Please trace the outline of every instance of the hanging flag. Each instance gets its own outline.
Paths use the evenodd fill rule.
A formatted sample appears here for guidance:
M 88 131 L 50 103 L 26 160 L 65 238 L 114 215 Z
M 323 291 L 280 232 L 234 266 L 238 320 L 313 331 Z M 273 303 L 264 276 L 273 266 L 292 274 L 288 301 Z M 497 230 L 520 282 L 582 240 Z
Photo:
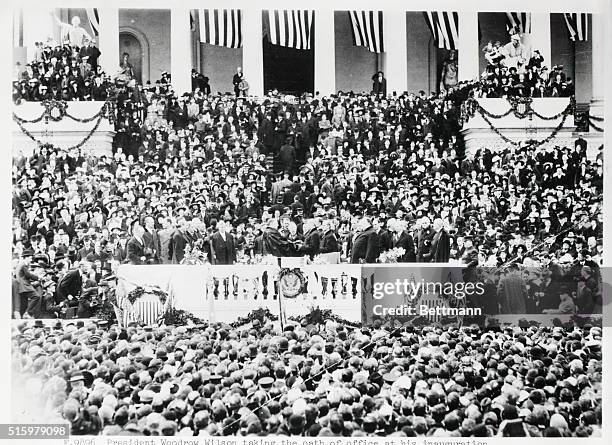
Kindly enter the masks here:
M 588 41 L 588 13 L 564 13 L 564 16 L 571 41 Z
M 233 48 L 238 48 L 242 47 L 242 20 L 241 11 L 237 9 L 199 9 L 200 35 L 200 41 L 208 44 Z
M 456 50 L 458 42 L 458 12 L 424 12 L 425 19 L 433 37 L 434 43 L 436 47 L 451 50 Z
M 311 49 L 312 29 L 314 18 L 314 10 L 270 10 L 264 12 L 264 17 L 268 20 L 264 20 L 265 33 L 270 43 L 277 45 L 298 49 L 307 50 Z
M 506 28 L 511 34 L 518 33 L 522 34 L 527 33 L 531 33 L 531 14 L 523 12 L 506 12 Z
M 97 8 L 86 8 L 86 14 L 93 32 L 93 36 L 95 37 L 99 36 L 100 23 L 99 19 L 98 10 Z
M 380 53 L 384 52 L 383 15 L 382 11 L 349 11 L 352 28 L 353 45 L 366 47 L 370 51 L 376 53 Z
M 195 21 L 194 10 L 189 9 L 191 10 L 189 11 L 190 19 L 190 29 L 193 33 L 196 29 L 196 25 Z

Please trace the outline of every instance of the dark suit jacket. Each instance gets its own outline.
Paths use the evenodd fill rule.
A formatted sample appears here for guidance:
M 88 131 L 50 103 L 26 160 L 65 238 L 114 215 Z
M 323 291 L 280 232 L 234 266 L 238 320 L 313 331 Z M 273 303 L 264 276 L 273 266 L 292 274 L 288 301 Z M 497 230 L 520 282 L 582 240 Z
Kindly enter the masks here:
M 69 294 L 75 297 L 80 295 L 82 291 L 83 285 L 83 281 L 79 270 L 75 269 L 69 271 L 59 280 L 56 291 L 57 301 L 60 302 L 66 300 Z
M 236 249 L 234 237 L 229 233 L 224 234 L 226 237 L 225 242 L 220 234 L 217 230 L 210 238 L 211 254 L 211 263 L 225 265 L 234 264 L 236 260 Z
M 138 240 L 134 236 L 126 243 L 127 257 L 127 261 L 131 264 L 143 264 L 142 258 L 145 257 L 145 250 L 144 252 L 145 245 Z
M 320 241 L 321 239 L 320 232 L 317 228 L 313 228 L 306 233 L 304 237 L 304 243 L 300 249 L 300 254 L 305 255 L 309 255 L 311 259 L 316 255 L 320 253 Z
M 374 263 L 380 254 L 380 246 L 379 237 L 371 226 L 357 235 L 354 240 L 351 251 L 351 263 L 358 264 L 363 259 L 367 263 Z
M 393 247 L 404 248 L 406 252 L 404 256 L 398 261 L 403 262 L 416 262 L 416 258 L 414 241 L 411 235 L 408 231 L 403 231 L 400 235 L 398 239 L 393 243 Z
M 339 252 L 340 248 L 335 232 L 332 230 L 328 230 L 322 237 L 320 243 L 320 252 L 323 253 Z
M 154 259 L 158 259 L 160 255 L 160 242 L 158 233 L 154 229 L 151 233 L 146 229 L 143 235 L 144 244 L 146 248 L 150 249 L 154 252 L 152 255 Z
M 169 245 L 169 251 L 168 249 L 169 258 L 174 264 L 178 264 L 182 260 L 184 256 L 184 252 L 187 244 L 187 238 L 180 230 L 176 230 L 173 234 L 170 240 Z

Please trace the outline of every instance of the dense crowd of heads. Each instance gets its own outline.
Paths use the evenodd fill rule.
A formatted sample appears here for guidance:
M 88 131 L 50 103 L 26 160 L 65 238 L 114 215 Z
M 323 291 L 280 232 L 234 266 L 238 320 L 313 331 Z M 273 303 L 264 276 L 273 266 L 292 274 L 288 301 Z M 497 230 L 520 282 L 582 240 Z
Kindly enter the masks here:
M 288 325 L 282 332 L 269 323 L 254 322 L 240 331 L 219 324 L 205 327 L 111 328 L 81 323 L 64 327 L 21 326 L 13 331 L 13 372 L 23 380 L 22 400 L 36 399 L 36 407 L 44 407 L 45 421 L 69 420 L 72 434 L 143 435 L 251 435 L 274 434 L 304 436 L 473 436 L 591 437 L 601 435 L 601 328 L 573 329 L 536 327 L 489 330 L 428 327 L 419 330 L 370 327 L 355 329 L 329 322 L 320 326 Z

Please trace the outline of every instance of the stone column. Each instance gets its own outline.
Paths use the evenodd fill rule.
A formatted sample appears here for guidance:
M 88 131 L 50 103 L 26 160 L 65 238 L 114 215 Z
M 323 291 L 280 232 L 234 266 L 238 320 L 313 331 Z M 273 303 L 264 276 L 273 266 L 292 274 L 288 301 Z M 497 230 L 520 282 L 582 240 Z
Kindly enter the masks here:
M 531 13 L 531 33 L 526 35 L 525 41 L 523 43 L 530 47 L 531 51 L 538 49 L 543 58 L 543 62 L 545 66 L 551 67 L 551 38 L 550 13 Z
M 242 17 L 243 47 L 242 51 L 243 55 L 243 71 L 245 78 L 249 84 L 249 95 L 258 96 L 262 96 L 264 92 L 263 57 L 263 50 L 262 13 L 261 9 L 255 8 L 242 9 Z
M 171 12 L 171 82 L 174 90 L 179 97 L 186 92 L 191 92 L 191 80 L 192 58 L 191 52 L 192 46 L 190 24 L 190 17 L 189 8 L 173 8 Z
M 605 44 L 605 21 L 602 13 L 595 13 L 591 15 L 592 19 L 591 34 L 589 37 L 592 41 L 592 55 L 591 59 L 592 63 L 592 93 L 590 109 L 591 116 L 600 117 L 604 117 L 604 95 L 605 91 L 604 80 L 605 56 L 604 48 Z
M 329 95 L 336 92 L 335 71 L 335 53 L 334 14 L 333 10 L 322 9 L 315 11 L 314 20 L 314 31 L 315 29 L 314 42 L 315 57 L 314 64 L 315 76 L 314 89 L 322 95 Z
M 458 14 L 458 81 L 478 79 L 480 74 L 479 63 L 479 55 L 480 51 L 478 37 L 478 11 L 464 11 Z
M 53 38 L 55 27 L 59 28 L 54 19 L 54 10 L 50 8 L 38 7 L 36 8 L 32 7 L 28 8 L 26 7 L 23 11 L 23 43 L 27 50 L 26 58 L 28 62 L 33 60 L 35 52 L 35 42 L 39 41 L 46 42 L 48 38 Z
M 407 56 L 407 28 L 406 24 L 407 20 L 405 11 L 384 11 L 384 38 L 385 52 L 384 56 L 385 64 L 384 73 L 387 80 L 387 93 L 391 94 L 395 91 L 399 95 L 407 90 L 408 65 Z
M 119 12 L 118 8 L 108 8 L 104 7 L 98 9 L 100 23 L 100 27 L 97 45 L 101 53 L 99 60 L 100 65 L 107 74 L 114 76 L 118 69 L 120 63 L 119 44 Z

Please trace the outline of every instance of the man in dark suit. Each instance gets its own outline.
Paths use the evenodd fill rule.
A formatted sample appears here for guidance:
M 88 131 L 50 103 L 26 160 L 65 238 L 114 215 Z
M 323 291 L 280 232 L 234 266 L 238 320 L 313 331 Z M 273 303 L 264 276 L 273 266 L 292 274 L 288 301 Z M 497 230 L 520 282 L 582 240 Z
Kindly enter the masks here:
M 82 261 L 77 269 L 68 270 L 63 277 L 59 279 L 56 291 L 56 300 L 59 304 L 64 303 L 70 306 L 78 306 L 77 299 L 83 291 L 84 284 L 87 280 L 87 275 L 90 269 L 90 263 L 86 261 Z
M 382 71 L 378 71 L 377 73 L 372 76 L 373 86 L 372 94 L 379 96 L 386 96 L 387 92 L 387 82 Z
M 433 225 L 434 235 L 432 239 L 428 260 L 431 262 L 442 263 L 448 262 L 450 258 L 450 241 L 448 233 L 444 227 L 444 222 L 439 218 L 435 220 Z
M 143 238 L 145 246 L 145 253 L 149 252 L 148 253 L 147 258 L 147 262 L 150 263 L 155 264 L 159 263 L 160 253 L 160 241 L 159 236 L 155 228 L 155 223 L 153 217 L 147 216 L 144 221 L 145 225 L 144 229 Z
M 398 259 L 398 262 L 416 262 L 416 257 L 414 241 L 411 235 L 407 229 L 406 221 L 398 220 L 392 228 L 393 232 L 392 248 L 402 248 L 406 251 L 402 257 Z
M 80 58 L 87 57 L 87 61 L 91 66 L 92 73 L 96 71 L 98 64 L 98 59 L 101 54 L 98 48 L 94 45 L 94 41 L 87 39 L 85 43 L 87 44 L 80 48 Z
M 374 263 L 380 254 L 379 248 L 378 237 L 368 217 L 364 217 L 360 222 L 361 230 L 355 237 L 353 241 L 350 258 L 352 264 L 367 263 Z
M 310 220 L 304 223 L 304 243 L 298 250 L 301 255 L 308 255 L 312 259 L 320 253 L 320 248 L 321 234 L 318 228 L 318 220 Z
M 188 243 L 187 238 L 184 231 L 186 224 L 186 220 L 182 217 L 177 223 L 177 227 L 171 237 L 169 244 L 168 255 L 169 260 L 171 260 L 173 264 L 179 264 L 182 260 L 184 256 L 185 249 Z
M 132 226 L 132 238 L 128 241 L 126 246 L 127 254 L 127 261 L 131 264 L 144 264 L 146 260 L 145 245 L 145 241 L 143 237 L 145 231 L 138 221 L 135 221 Z
M 280 148 L 279 155 L 279 159 L 282 165 L 283 170 L 287 171 L 291 173 L 293 172 L 294 165 L 296 158 L 296 151 L 295 147 L 291 143 L 291 139 L 292 138 L 288 137 L 284 145 Z
M 217 224 L 217 231 L 210 237 L 210 248 L 211 264 L 228 265 L 234 264 L 236 260 L 236 244 L 233 235 L 228 231 L 229 227 L 228 223 L 224 221 L 219 221 Z
M 417 252 L 416 258 L 417 262 L 430 262 L 429 254 L 432 240 L 434 233 L 430 225 L 430 219 L 427 217 L 423 217 L 420 222 L 420 227 L 418 231 L 416 236 Z
M 33 315 L 37 312 L 37 308 L 40 302 L 40 296 L 38 295 L 34 286 L 40 279 L 39 277 L 30 271 L 30 265 L 34 252 L 30 249 L 26 249 L 22 255 L 22 259 L 17 266 L 15 273 L 17 284 L 17 289 L 20 299 L 19 315 L 22 316 L 27 312 L 28 314 Z
M 237 67 L 237 71 L 233 76 L 233 81 L 232 81 L 234 88 L 234 92 L 236 96 L 236 97 L 240 96 L 240 84 L 243 80 L 243 76 L 242 69 L 241 67 Z
M 333 225 L 333 220 L 324 220 L 322 224 L 321 230 L 323 233 L 320 243 L 320 252 L 323 253 L 339 252 L 340 248 Z

